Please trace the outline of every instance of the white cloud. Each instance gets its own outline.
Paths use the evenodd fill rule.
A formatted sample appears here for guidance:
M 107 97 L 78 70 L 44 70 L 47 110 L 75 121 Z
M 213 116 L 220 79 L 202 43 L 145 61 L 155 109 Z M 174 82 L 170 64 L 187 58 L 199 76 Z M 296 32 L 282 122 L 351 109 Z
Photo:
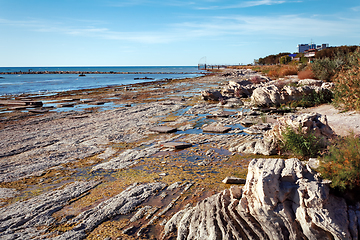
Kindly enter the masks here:
M 174 24 L 165 24 L 161 26 L 161 30 L 135 31 L 118 31 L 110 28 L 99 26 L 95 27 L 90 24 L 77 27 L 63 23 L 52 23 L 48 21 L 35 20 L 27 21 L 12 21 L 4 19 L 0 19 L 0 25 L 6 25 L 17 26 L 28 31 L 69 35 L 87 38 L 93 38 L 115 40 L 131 43 L 160 44 L 194 40 L 203 40 L 225 39 L 232 36 L 245 37 L 259 37 L 262 39 L 269 37 L 276 38 L 289 37 L 303 37 L 308 36 L 312 38 L 321 37 L 335 37 L 339 36 L 356 37 L 360 37 L 360 18 L 351 19 L 335 17 L 313 16 L 309 17 L 301 15 L 261 16 L 252 16 L 237 15 L 233 16 L 220 16 L 205 18 L 194 18 L 190 21 Z
M 280 0 L 254 0 L 252 1 L 246 1 L 240 2 L 236 4 L 230 4 L 222 3 L 219 5 L 200 7 L 198 7 L 198 9 L 209 10 L 222 9 L 226 9 L 245 8 L 258 6 L 265 5 L 276 5 L 286 3 L 290 1 Z
M 216 35 L 220 36 L 229 35 L 246 35 L 273 36 L 337 36 L 344 34 L 356 36 L 360 36 L 360 30 L 358 27 L 360 24 L 360 19 L 346 19 L 334 18 L 331 20 L 325 20 L 318 17 L 305 17 L 297 15 L 284 15 L 272 17 L 245 16 L 215 17 L 204 22 L 199 23 L 187 22 L 177 25 L 178 28 L 188 29 L 189 32 L 201 32 L 202 36 L 209 35 L 207 36 Z
M 357 7 L 353 7 L 350 9 L 357 12 L 360 11 L 360 6 L 355 6 Z

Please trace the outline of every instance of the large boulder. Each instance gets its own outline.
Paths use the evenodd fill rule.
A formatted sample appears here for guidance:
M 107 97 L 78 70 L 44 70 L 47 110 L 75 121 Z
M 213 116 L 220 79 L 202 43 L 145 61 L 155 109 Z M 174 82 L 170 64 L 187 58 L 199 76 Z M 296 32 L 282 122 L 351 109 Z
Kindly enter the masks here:
M 222 93 L 221 95 L 220 91 L 216 90 L 205 90 L 201 92 L 203 99 L 206 100 L 218 101 L 223 98 Z
M 255 140 L 246 141 L 241 143 L 233 149 L 238 152 L 248 154 L 267 155 L 265 156 L 273 155 L 277 154 L 277 142 L 272 139 L 253 139 Z
M 167 223 L 164 228 L 163 239 L 167 238 L 176 231 L 177 239 L 292 239 L 356 239 L 359 228 L 357 221 L 359 217 L 359 208 L 353 207 L 348 207 L 344 199 L 332 195 L 329 191 L 329 182 L 321 179 L 316 175 L 307 170 L 298 159 L 253 159 L 249 165 L 245 187 L 233 187 L 200 202 L 194 207 L 185 208 L 174 215 Z
M 307 114 L 294 115 L 290 115 L 278 118 L 276 124 L 273 125 L 272 129 L 268 131 L 264 134 L 266 139 L 276 139 L 281 141 L 283 133 L 287 131 L 288 127 L 296 131 L 300 129 L 305 133 L 310 133 L 314 134 L 317 138 L 321 139 L 322 144 L 326 145 L 329 139 L 333 138 L 336 134 L 334 132 L 328 124 L 326 115 L 322 115 L 318 113 L 305 113 Z
M 252 91 L 251 102 L 252 105 L 263 107 L 276 106 L 292 101 L 296 101 L 300 100 L 305 97 L 315 94 L 321 94 L 321 96 L 327 98 L 327 100 L 331 100 L 332 95 L 331 91 L 332 85 L 325 83 L 319 80 L 309 79 L 300 80 L 298 83 L 290 79 L 289 80 L 273 81 L 269 82 L 264 85 L 258 85 L 258 87 Z M 300 85 L 299 87 L 292 86 L 291 83 L 296 83 Z
M 299 80 L 298 83 L 300 86 L 305 85 L 309 85 L 318 86 L 320 87 L 324 82 L 322 80 L 308 79 L 301 79 L 303 80 Z
M 267 107 L 275 105 L 279 105 L 281 100 L 280 92 L 277 86 L 273 85 L 268 85 L 270 86 L 259 87 L 254 90 L 251 97 L 251 104 L 257 106 L 263 107 Z

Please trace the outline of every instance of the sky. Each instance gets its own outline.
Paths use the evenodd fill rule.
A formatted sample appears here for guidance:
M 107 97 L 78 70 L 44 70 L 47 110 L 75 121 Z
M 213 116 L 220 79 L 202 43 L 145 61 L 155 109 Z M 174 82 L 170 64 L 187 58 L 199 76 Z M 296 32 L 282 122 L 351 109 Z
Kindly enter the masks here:
M 331 46 L 352 45 L 360 45 L 360 0 L 244 0 L 118 0 L 0 0 L 0 67 L 79 66 L 194 66 L 199 63 L 216 64 L 248 64 L 261 57 L 282 52 L 296 52 L 298 44 L 313 42 L 317 44 L 327 43 Z

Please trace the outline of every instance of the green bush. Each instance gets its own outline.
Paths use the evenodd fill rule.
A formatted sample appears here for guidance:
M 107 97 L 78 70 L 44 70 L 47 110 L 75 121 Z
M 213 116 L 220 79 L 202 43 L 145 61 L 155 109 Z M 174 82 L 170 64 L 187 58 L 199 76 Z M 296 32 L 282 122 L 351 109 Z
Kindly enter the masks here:
M 333 79 L 340 71 L 348 70 L 352 68 L 354 66 L 358 65 L 359 59 L 359 51 L 360 53 L 359 47 L 356 51 L 352 52 L 346 52 L 339 50 L 334 53 L 334 57 L 332 58 L 327 57 L 319 59 L 315 59 L 311 66 L 313 72 L 316 78 L 329 81 Z
M 292 59 L 291 58 L 290 56 L 286 55 L 287 56 L 282 56 L 280 59 L 280 64 L 286 64 L 290 63 Z
M 301 99 L 297 101 L 293 101 L 289 104 L 291 108 L 300 107 L 304 107 L 306 108 L 315 106 L 320 105 L 326 103 L 330 103 L 332 100 L 333 95 L 331 91 L 329 90 L 324 90 L 322 91 L 316 92 L 314 91 L 310 94 L 304 95 Z
M 314 74 L 317 79 L 323 80 L 330 81 L 333 76 L 335 76 L 337 72 L 341 69 L 341 66 L 345 63 L 341 60 L 343 59 L 338 59 L 332 60 L 329 58 L 325 58 L 321 59 L 317 59 L 312 63 L 311 67 Z
M 281 146 L 282 149 L 291 153 L 301 158 L 311 157 L 315 157 L 318 155 L 322 148 L 321 141 L 321 139 L 316 137 L 313 133 L 309 132 L 310 133 L 304 133 L 302 130 L 302 129 L 301 125 L 297 131 L 289 127 L 286 130 L 282 135 L 283 139 L 283 143 L 282 141 Z
M 331 186 L 340 190 L 343 191 L 347 189 L 360 188 L 360 141 L 359 137 L 355 137 L 353 133 L 347 137 L 338 139 L 336 142 L 329 147 L 328 153 L 323 156 L 320 162 L 319 172 L 320 172 L 322 177 L 328 179 L 332 181 Z

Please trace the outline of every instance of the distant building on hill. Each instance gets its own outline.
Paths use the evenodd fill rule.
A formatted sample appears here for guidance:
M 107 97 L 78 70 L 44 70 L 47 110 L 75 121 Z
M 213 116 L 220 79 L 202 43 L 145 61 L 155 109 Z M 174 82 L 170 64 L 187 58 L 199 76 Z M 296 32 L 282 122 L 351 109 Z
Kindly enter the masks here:
M 298 53 L 303 53 L 310 50 L 314 49 L 318 51 L 320 51 L 321 50 L 329 47 L 329 44 L 323 44 L 319 45 L 313 44 L 298 44 Z

